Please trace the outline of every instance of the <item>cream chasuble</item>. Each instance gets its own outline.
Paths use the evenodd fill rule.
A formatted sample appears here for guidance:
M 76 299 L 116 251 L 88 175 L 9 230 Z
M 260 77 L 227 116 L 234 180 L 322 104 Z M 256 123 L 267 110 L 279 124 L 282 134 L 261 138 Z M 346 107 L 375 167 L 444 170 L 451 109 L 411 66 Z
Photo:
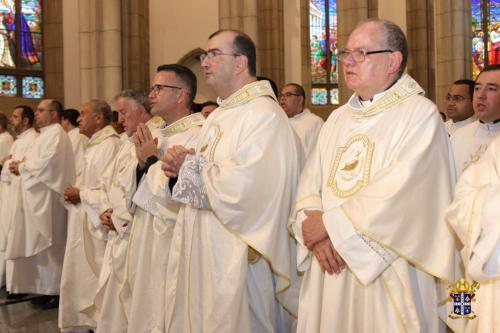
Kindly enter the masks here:
M 79 327 L 96 327 L 95 319 L 81 312 L 91 306 L 98 286 L 98 279 L 106 244 L 107 233 L 100 226 L 99 217 L 89 215 L 83 207 L 94 200 L 91 189 L 99 185 L 101 179 L 109 179 L 116 154 L 120 148 L 121 142 L 118 135 L 114 129 L 108 125 L 94 134 L 89 140 L 85 149 L 84 158 L 85 162 L 81 178 L 77 179 L 75 186 L 80 189 L 81 204 L 75 205 L 68 205 L 69 212 L 68 221 L 68 234 L 61 285 L 61 295 L 59 309 L 59 325 L 60 329 Z
M 500 214 L 499 204 L 500 200 L 500 137 L 492 142 L 487 150 L 480 159 L 464 171 L 457 184 L 454 199 L 447 212 L 446 218 L 457 234 L 463 246 L 461 253 L 465 264 L 467 276 L 470 283 L 474 280 L 479 282 L 480 287 L 476 292 L 476 302 L 472 302 L 472 309 L 478 317 L 467 321 L 467 332 L 500 332 L 500 224 L 499 220 Z
M 496 138 L 500 133 L 500 123 L 483 123 L 477 120 L 456 131 L 450 138 L 453 151 L 457 175 L 460 175 L 472 163 L 478 160 L 487 148 L 488 144 Z
M 275 316 L 278 306 L 277 299 L 290 311 L 296 315 L 296 302 L 290 286 L 292 277 L 296 272 L 291 254 L 291 239 L 286 227 L 298 174 L 297 150 L 293 132 L 283 111 L 275 101 L 268 81 L 258 81 L 245 86 L 226 99 L 218 101 L 220 106 L 210 115 L 203 126 L 196 148 L 196 159 L 205 161 L 200 172 L 208 209 L 200 209 L 191 204 L 182 206 L 175 225 L 167 268 L 166 313 L 166 332 L 278 332 L 280 328 L 279 316 Z M 180 177 L 176 186 L 184 186 L 186 180 Z M 201 187 L 191 188 L 201 192 Z
M 298 267 L 305 272 L 300 294 L 298 332 L 435 332 L 444 327 L 438 321 L 438 303 L 446 298 L 445 291 L 440 299 L 436 278 L 448 282 L 455 281 L 454 259 L 456 252 L 453 237 L 444 221 L 444 211 L 451 200 L 453 176 L 450 171 L 453 167 L 447 134 L 434 104 L 422 96 L 423 91 L 411 77 L 405 75 L 387 91 L 375 96 L 373 103 L 364 106 L 354 94 L 347 104 L 332 113 L 322 129 L 316 146 L 307 163 L 300 179 L 296 204 L 291 225 L 299 243 L 303 244 L 301 224 L 305 218 L 304 210 L 322 210 L 324 223 L 331 241 L 348 266 L 341 273 L 332 275 L 323 272 L 316 258 L 302 245 L 298 247 Z
M 304 109 L 302 112 L 289 119 L 291 125 L 301 142 L 305 157 L 309 156 L 316 143 L 319 133 L 324 122 L 320 117 L 314 114 L 308 109 Z
M 9 170 L 11 160 L 22 160 L 26 158 L 26 152 L 33 144 L 38 134 L 32 127 L 19 135 L 12 145 L 8 154 L 13 157 L 5 162 L 0 177 L 0 265 L 0 286 L 6 285 L 5 274 L 6 263 L 5 258 L 5 252 L 7 243 L 7 239 L 11 222 L 18 223 L 17 221 L 24 219 L 24 215 L 22 206 L 21 187 L 20 177 L 11 174 Z
M 63 261 L 67 227 L 66 223 L 67 215 L 62 203 L 62 194 L 66 186 L 75 181 L 75 171 L 71 143 L 67 135 L 59 124 L 53 124 L 40 129 L 40 134 L 25 154 L 25 161 L 19 165 L 21 184 L 21 193 L 24 217 L 11 221 L 8 236 L 6 249 L 7 269 L 7 289 L 14 293 L 34 293 L 48 295 L 58 295 Z
M 168 280 L 166 269 L 173 229 L 180 205 L 176 202 L 168 201 L 165 189 L 168 185 L 169 180 L 161 169 L 161 160 L 151 166 L 141 181 L 133 198 L 135 211 L 127 256 L 127 280 L 122 295 L 122 299 L 125 303 L 128 316 L 128 332 L 165 332 L 164 324 L 165 312 L 165 285 Z M 181 145 L 189 148 L 194 147 L 201 127 L 205 119 L 199 112 L 180 119 L 166 127 L 161 127 L 155 135 L 158 139 L 160 147 L 158 155 L 162 156 L 165 150 L 175 145 Z
M 8 131 L 6 131 L 0 134 L 0 160 L 1 160 L 6 156 L 7 156 L 9 152 L 14 140 L 13 138 Z
M 125 278 L 126 251 L 128 246 L 129 232 L 132 220 L 132 216 L 128 209 L 130 206 L 132 194 L 135 189 L 135 178 L 137 163 L 136 151 L 131 137 L 127 137 L 123 142 L 116 156 L 112 170 L 100 179 L 99 185 L 86 191 L 86 197 L 93 199 L 84 205 L 88 215 L 98 217 L 109 208 L 113 208 L 112 219 L 116 231 L 109 231 L 105 250 L 99 277 L 99 285 L 94 298 L 94 304 L 84 312 L 97 319 L 97 331 L 109 333 L 116 332 L 125 332 L 127 328 L 127 320 L 124 309 L 119 297 Z M 159 125 L 156 118 L 149 120 L 146 124 L 152 132 L 156 131 Z

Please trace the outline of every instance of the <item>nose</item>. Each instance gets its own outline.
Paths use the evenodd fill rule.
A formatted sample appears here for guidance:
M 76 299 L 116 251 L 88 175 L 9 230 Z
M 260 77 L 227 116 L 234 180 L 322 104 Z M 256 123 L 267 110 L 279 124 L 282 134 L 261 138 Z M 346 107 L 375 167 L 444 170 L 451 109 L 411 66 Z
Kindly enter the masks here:
M 208 57 L 205 57 L 201 62 L 201 67 L 206 68 L 208 68 L 209 64 Z
M 486 99 L 486 89 L 482 87 L 480 87 L 475 91 L 474 98 L 478 98 L 482 100 Z

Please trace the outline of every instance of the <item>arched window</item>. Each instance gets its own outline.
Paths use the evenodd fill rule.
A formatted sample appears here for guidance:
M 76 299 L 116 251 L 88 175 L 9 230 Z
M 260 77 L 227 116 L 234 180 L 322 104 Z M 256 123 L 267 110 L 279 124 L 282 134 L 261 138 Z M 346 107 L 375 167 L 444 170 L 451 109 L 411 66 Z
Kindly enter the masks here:
M 500 0 L 471 0 L 472 18 L 472 47 L 473 69 L 473 77 L 475 78 L 486 64 L 500 64 Z
M 29 98 L 42 98 L 44 93 L 42 30 L 42 5 L 41 1 L 29 0 L 0 0 L 0 96 L 7 96 Z
M 338 104 L 338 77 L 337 54 L 337 4 L 336 0 L 309 0 L 309 37 L 312 87 L 311 96 L 311 103 L 314 105 L 331 105 Z

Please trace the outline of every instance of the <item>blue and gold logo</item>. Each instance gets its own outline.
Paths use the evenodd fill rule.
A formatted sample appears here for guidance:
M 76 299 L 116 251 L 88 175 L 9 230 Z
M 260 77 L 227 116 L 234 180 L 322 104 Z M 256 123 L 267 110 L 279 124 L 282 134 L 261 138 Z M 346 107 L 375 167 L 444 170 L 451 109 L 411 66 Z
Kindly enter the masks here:
M 473 281 L 472 285 L 466 280 L 463 277 L 454 283 L 454 285 L 448 287 L 448 289 L 451 289 L 450 298 L 453 303 L 453 311 L 448 315 L 452 319 L 456 319 L 460 318 L 473 319 L 477 317 L 472 308 L 472 306 L 476 299 L 476 291 L 480 288 L 479 282 Z

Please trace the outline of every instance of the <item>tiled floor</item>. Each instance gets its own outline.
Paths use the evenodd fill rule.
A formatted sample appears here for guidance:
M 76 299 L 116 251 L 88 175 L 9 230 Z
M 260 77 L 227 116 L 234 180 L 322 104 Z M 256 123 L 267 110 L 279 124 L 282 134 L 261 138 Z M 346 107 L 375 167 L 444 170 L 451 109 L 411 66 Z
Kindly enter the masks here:
M 57 323 L 58 309 L 44 310 L 39 310 L 30 305 L 29 299 L 16 303 L 8 303 L 5 299 L 5 293 L 2 289 L 0 292 L 0 333 L 56 333 L 60 332 Z

